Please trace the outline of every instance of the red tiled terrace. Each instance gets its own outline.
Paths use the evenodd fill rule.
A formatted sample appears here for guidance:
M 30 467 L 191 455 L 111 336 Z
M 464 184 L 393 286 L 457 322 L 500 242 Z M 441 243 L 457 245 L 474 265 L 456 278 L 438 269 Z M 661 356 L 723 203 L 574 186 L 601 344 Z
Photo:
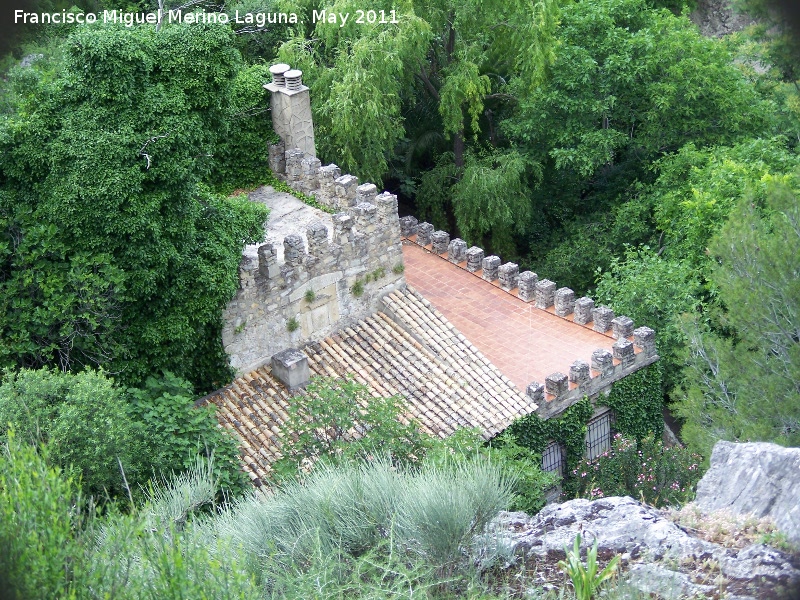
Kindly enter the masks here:
M 568 373 L 570 365 L 577 360 L 589 362 L 593 351 L 599 348 L 611 350 L 614 340 L 610 334 L 603 334 L 593 331 L 590 324 L 586 326 L 574 323 L 571 315 L 565 318 L 555 316 L 553 307 L 543 310 L 518 298 L 515 289 L 507 293 L 495 282 L 491 283 L 481 279 L 481 271 L 472 274 L 464 268 L 466 263 L 456 265 L 448 261 L 446 254 L 439 256 L 411 241 L 404 241 L 403 249 L 406 281 L 435 307 L 522 392 L 533 380 L 544 384 L 545 377 L 555 372 Z

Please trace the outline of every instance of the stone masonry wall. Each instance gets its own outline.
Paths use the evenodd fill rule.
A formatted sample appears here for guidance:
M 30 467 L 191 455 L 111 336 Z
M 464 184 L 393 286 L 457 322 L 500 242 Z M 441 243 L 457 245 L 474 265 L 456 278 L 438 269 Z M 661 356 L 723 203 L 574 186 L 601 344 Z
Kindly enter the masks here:
M 343 186 L 337 208 L 342 209 L 332 216 L 332 239 L 327 225 L 320 221 L 312 222 L 305 231 L 308 247 L 300 234 L 289 234 L 283 241 L 283 261 L 279 261 L 277 249 L 270 243 L 259 246 L 256 255 L 244 254 L 239 270 L 240 284 L 236 295 L 224 312 L 223 344 L 237 373 L 248 372 L 264 364 L 277 352 L 325 338 L 338 329 L 350 326 L 379 310 L 382 296 L 406 285 L 402 270 L 403 259 L 396 196 L 387 192 L 380 194 L 372 183 L 359 186 Z M 285 152 L 285 162 L 293 177 L 290 181 L 294 186 L 307 192 L 315 192 L 313 181 L 319 181 L 319 166 L 314 170 L 304 169 L 309 163 L 318 165 L 319 160 L 309 156 L 297 148 Z M 275 158 L 278 148 L 272 147 L 269 155 Z M 290 323 L 298 327 L 290 332 Z
M 425 248 L 458 266 L 491 283 L 497 282 L 500 288 L 539 309 L 616 339 L 610 352 L 601 348 L 592 352 L 591 361 L 577 360 L 570 366 L 568 374 L 557 372 L 548 375 L 543 382 L 530 382 L 525 392 L 538 406 L 536 413 L 545 419 L 557 416 L 585 395 L 593 400 L 598 400 L 600 393 L 608 393 L 614 382 L 658 360 L 655 342 L 655 332 L 648 327 L 635 328 L 633 320 L 626 316 L 617 316 L 610 307 L 596 306 L 593 299 L 586 297 L 576 299 L 574 291 L 565 287 L 560 288 L 552 281 L 539 278 L 537 274 L 530 271 L 520 273 L 518 264 L 508 262 L 503 264 L 499 256 L 485 256 L 484 250 L 474 246 L 468 248 L 466 242 L 459 238 L 451 239 L 449 233 L 435 230 L 433 225 L 410 216 L 400 219 L 401 237 Z

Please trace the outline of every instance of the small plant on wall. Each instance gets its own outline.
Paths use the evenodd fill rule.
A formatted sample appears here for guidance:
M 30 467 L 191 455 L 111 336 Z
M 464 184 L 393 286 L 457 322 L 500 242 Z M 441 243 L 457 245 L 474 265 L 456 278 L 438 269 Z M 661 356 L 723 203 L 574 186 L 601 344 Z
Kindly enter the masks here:
M 312 303 L 316 299 L 316 295 L 314 291 L 315 290 L 309 289 L 304 293 L 304 298 L 307 303 Z
M 287 329 L 290 333 L 298 330 L 300 326 L 299 321 L 294 317 L 293 317 L 288 320 L 287 325 Z
M 351 287 L 351 292 L 353 296 L 357 298 L 362 296 L 364 292 L 364 282 L 358 278 Z

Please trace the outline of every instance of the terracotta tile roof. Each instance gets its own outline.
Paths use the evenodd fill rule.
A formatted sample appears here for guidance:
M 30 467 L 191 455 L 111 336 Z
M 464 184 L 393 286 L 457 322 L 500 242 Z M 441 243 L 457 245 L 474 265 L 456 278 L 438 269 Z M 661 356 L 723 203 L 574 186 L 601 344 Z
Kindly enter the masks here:
M 407 400 L 410 415 L 417 419 L 425 430 L 441 437 L 449 436 L 459 427 L 480 427 L 487 439 L 505 429 L 514 419 L 535 411 L 536 405 L 523 394 L 434 307 L 412 289 L 395 292 L 384 299 L 385 310 L 363 320 L 356 327 L 344 329 L 318 343 L 310 344 L 303 349 L 308 356 L 312 374 L 326 376 L 352 375 L 355 380 L 367 386 L 375 397 L 402 394 Z M 219 422 L 239 438 L 245 470 L 257 486 L 267 474 L 271 463 L 280 457 L 280 426 L 287 417 L 286 410 L 291 398 L 282 384 L 272 378 L 270 368 L 265 366 L 243 376 L 204 399 L 217 405 Z

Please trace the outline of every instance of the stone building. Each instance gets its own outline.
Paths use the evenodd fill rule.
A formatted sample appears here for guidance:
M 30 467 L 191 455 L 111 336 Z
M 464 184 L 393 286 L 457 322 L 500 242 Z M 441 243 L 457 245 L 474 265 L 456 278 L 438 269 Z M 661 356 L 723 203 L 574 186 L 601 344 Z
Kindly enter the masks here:
M 302 85 L 301 73 L 276 64 L 271 84 L 273 124 L 282 141 L 270 148 L 270 168 L 295 189 L 313 197 L 334 214 L 307 206 L 292 196 L 264 188 L 250 195 L 252 201 L 265 201 L 271 208 L 266 243 L 246 247 L 240 267 L 240 287 L 224 314 L 223 344 L 239 377 L 230 384 L 200 401 L 216 404 L 221 424 L 238 437 L 245 471 L 258 487 L 281 452 L 280 428 L 292 400 L 312 375 L 351 376 L 378 397 L 402 394 L 409 412 L 429 434 L 446 437 L 460 427 L 478 427 L 489 440 L 518 418 L 534 413 L 545 419 L 555 418 L 585 395 L 592 399 L 596 409 L 587 431 L 587 452 L 592 458 L 609 446 L 614 415 L 601 402 L 613 383 L 657 361 L 654 333 L 586 297 L 576 299 L 573 291 L 502 260 L 412 217 L 398 218 L 397 198 L 330 165 L 323 166 L 315 154 L 308 88 Z M 554 441 L 544 452 L 543 467 L 562 472 L 564 452 Z

